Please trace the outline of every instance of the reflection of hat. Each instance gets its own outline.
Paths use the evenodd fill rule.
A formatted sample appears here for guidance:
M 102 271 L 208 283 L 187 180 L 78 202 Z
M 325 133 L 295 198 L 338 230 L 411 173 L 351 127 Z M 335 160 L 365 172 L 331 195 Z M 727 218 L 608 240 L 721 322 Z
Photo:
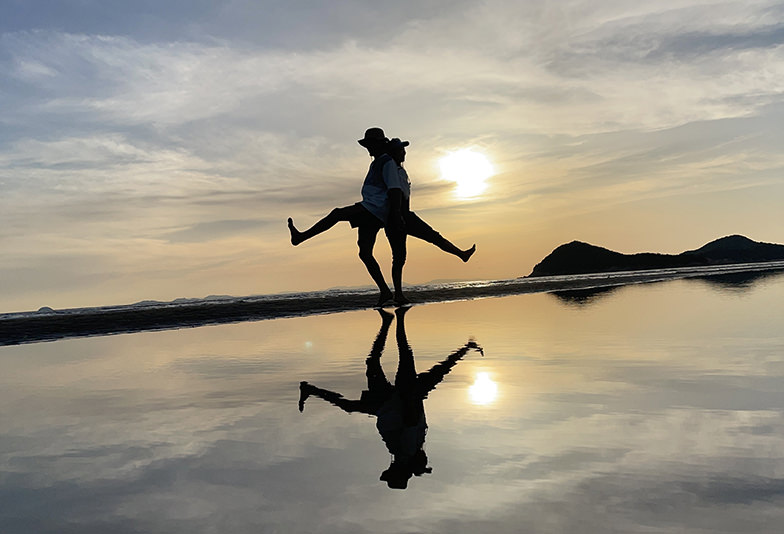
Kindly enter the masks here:
M 388 146 L 388 148 L 392 150 L 400 149 L 409 145 L 409 141 L 401 141 L 401 139 L 397 138 L 393 138 L 389 141 Z
M 428 460 L 424 451 L 420 449 L 407 461 L 403 460 L 397 460 L 393 461 L 389 468 L 381 473 L 380 480 L 387 482 L 388 487 L 392 489 L 406 489 L 408 481 L 413 475 L 418 477 L 423 474 L 432 472 L 432 468 L 427 467 Z
M 388 487 L 392 489 L 406 489 L 408 481 L 413 474 L 411 471 L 401 467 L 394 463 L 380 475 L 380 480 L 387 482 Z
M 366 130 L 363 139 L 358 140 L 358 143 L 364 147 L 368 148 L 366 147 L 373 145 L 377 145 L 389 142 L 384 133 L 383 129 L 377 127 L 373 127 Z

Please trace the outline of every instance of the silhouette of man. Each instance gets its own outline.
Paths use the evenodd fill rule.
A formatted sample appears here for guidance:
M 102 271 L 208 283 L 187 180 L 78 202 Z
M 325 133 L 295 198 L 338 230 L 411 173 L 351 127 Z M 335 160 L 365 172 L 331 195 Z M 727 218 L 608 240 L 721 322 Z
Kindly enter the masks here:
M 427 429 L 423 400 L 470 349 L 482 350 L 474 341 L 470 341 L 426 372 L 417 374 L 413 352 L 406 338 L 404 318 L 408 308 L 403 306 L 395 311 L 397 318 L 396 334 L 399 356 L 398 366 L 394 385 L 388 381 L 381 366 L 380 359 L 393 317 L 389 312 L 379 310 L 382 319 L 382 323 L 366 362 L 367 368 L 366 373 L 368 388 L 362 392 L 358 400 L 345 399 L 341 394 L 314 386 L 304 381 L 300 383 L 299 409 L 303 412 L 306 400 L 312 395 L 327 401 L 348 413 L 359 412 L 377 417 L 376 427 L 382 439 L 393 458 L 389 467 L 379 476 L 390 488 L 406 489 L 409 478 L 433 471 L 427 465 L 428 460 L 423 448 Z
M 352 227 L 358 230 L 359 256 L 379 289 L 379 296 L 376 306 L 380 307 L 393 298 L 393 294 L 386 282 L 379 266 L 373 255 L 373 251 L 378 231 L 386 227 L 389 240 L 401 240 L 403 220 L 400 212 L 402 195 L 399 172 L 392 158 L 386 152 L 388 140 L 381 128 L 373 127 L 366 130 L 363 139 L 358 140 L 359 144 L 367 149 L 373 158 L 361 189 L 362 201 L 352 205 L 334 209 L 326 216 L 304 231 L 299 231 L 294 225 L 292 218 L 288 218 L 287 222 L 291 237 L 291 243 L 295 246 L 331 228 L 340 221 L 348 221 Z M 394 200 L 390 202 L 390 194 Z

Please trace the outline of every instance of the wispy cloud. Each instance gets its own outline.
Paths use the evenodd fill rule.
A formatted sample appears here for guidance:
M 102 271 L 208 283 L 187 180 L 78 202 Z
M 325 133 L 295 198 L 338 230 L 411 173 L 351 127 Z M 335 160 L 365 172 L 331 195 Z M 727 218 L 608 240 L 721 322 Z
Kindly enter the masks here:
M 118 235 L 166 238 L 168 233 L 192 227 L 189 239 L 215 239 L 210 228 L 241 237 L 243 227 L 221 226 L 223 221 L 271 221 L 297 213 L 309 218 L 357 200 L 368 157 L 354 141 L 373 124 L 412 141 L 408 164 L 416 188 L 418 209 L 441 210 L 455 202 L 437 175 L 436 157 L 451 149 L 474 145 L 492 156 L 499 171 L 483 201 L 514 212 L 523 200 L 535 198 L 562 211 L 609 208 L 617 203 L 776 183 L 781 164 L 778 146 L 784 73 L 784 8 L 775 1 L 733 3 L 675 0 L 642 5 L 625 2 L 426 2 L 374 7 L 351 1 L 326 8 L 317 2 L 261 7 L 251 2 L 212 3 L 177 10 L 178 2 L 132 12 L 118 4 L 111 8 L 124 16 L 108 17 L 102 7 L 88 12 L 75 4 L 34 19 L 35 2 L 2 8 L 0 28 L 0 180 L 3 227 L 24 231 L 30 243 L 56 221 L 59 232 L 98 235 L 106 228 L 101 212 L 116 214 L 109 224 Z

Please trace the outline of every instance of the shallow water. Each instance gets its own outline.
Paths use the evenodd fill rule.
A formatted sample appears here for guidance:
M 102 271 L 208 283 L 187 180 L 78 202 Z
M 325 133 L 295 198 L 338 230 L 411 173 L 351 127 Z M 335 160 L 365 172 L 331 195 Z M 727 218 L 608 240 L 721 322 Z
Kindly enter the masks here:
M 405 405 L 406 428 L 421 428 L 420 404 L 410 388 L 398 387 L 401 402 L 385 404 L 380 416 L 346 412 L 327 390 L 342 394 L 344 400 L 368 400 L 367 358 L 383 322 L 378 312 L 366 311 L 0 347 L 0 532 L 255 532 L 782 532 L 784 521 L 784 275 L 724 281 L 684 280 L 622 287 L 595 293 L 539 294 L 415 306 L 404 317 L 405 342 L 398 342 L 400 316 L 391 322 L 380 362 L 388 380 L 395 382 L 400 346 L 412 348 L 416 369 L 431 389 L 423 403 L 428 432 L 422 445 L 410 431 L 403 440 L 405 450 L 423 450 L 432 472 L 405 479 L 406 489 L 392 489 L 380 477 L 390 466 L 390 423 Z M 300 380 L 318 387 L 327 400 L 311 394 L 299 412 Z M 447 359 L 472 339 L 485 351 L 471 349 Z M 383 417 L 384 437 L 375 425 Z M 401 486 L 407 470 L 392 485 Z

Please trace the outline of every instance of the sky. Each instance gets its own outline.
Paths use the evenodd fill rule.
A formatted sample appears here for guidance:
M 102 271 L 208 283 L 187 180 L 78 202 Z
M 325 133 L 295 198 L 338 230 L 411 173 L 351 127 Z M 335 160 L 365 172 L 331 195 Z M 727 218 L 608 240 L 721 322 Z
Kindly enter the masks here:
M 289 242 L 286 217 L 305 228 L 336 207 L 356 203 L 370 158 L 356 142 L 371 125 L 410 142 L 406 166 L 412 182 L 412 208 L 461 249 L 477 243 L 477 254 L 466 264 L 428 244 L 411 240 L 404 280 L 412 284 L 448 279 L 505 279 L 528 275 L 535 264 L 559 245 L 576 239 L 622 252 L 681 252 L 733 233 L 759 241 L 784 243 L 784 2 L 668 0 L 651 3 L 609 0 L 503 1 L 224 1 L 4 0 L 0 12 L 0 312 L 102 305 L 223 295 L 238 296 L 362 286 L 372 283 L 357 255 L 355 232 L 345 223 L 295 248 Z M 465 198 L 440 170 L 441 157 L 467 148 L 486 157 L 494 170 L 481 194 Z M 388 277 L 390 248 L 381 234 L 375 251 Z

